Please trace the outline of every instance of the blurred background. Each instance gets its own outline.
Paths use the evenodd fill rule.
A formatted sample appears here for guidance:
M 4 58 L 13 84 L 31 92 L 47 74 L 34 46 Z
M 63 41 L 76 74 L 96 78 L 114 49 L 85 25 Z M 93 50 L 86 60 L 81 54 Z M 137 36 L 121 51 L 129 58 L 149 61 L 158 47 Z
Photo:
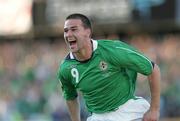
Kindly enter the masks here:
M 160 121 L 180 121 L 180 91 L 180 0 L 0 0 L 0 84 L 0 121 L 70 121 L 65 102 L 62 97 L 61 86 L 57 78 L 57 71 L 59 64 L 68 52 L 68 50 L 63 39 L 63 26 L 65 17 L 72 13 L 81 13 L 87 15 L 93 23 L 94 32 L 93 37 L 95 39 L 118 39 L 136 47 L 160 66 L 162 75 L 161 88 L 162 92 L 161 97 L 161 116 Z M 150 100 L 149 90 L 147 80 L 148 79 L 139 74 L 138 79 L 136 94 Z M 86 117 L 89 115 L 84 105 L 83 99 L 80 96 L 81 104 L 82 121 L 85 121 Z

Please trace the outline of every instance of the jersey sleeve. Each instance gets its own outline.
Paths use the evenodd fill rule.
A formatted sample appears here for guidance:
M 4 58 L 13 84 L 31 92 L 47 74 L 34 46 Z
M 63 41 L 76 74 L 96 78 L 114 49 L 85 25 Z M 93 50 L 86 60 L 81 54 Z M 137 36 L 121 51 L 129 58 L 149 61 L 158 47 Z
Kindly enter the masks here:
M 118 42 L 114 42 L 117 44 L 114 44 L 111 58 L 114 64 L 119 65 L 121 67 L 128 68 L 133 70 L 144 75 L 148 75 L 152 73 L 153 67 L 153 66 L 150 59 L 148 58 L 140 52 L 138 51 L 134 48 L 124 43 Z
M 58 78 L 60 81 L 62 89 L 63 95 L 63 97 L 67 100 L 72 100 L 76 98 L 78 96 L 77 93 L 75 86 L 72 84 L 70 80 L 64 78 L 64 76 L 66 73 L 65 71 L 63 74 L 62 70 L 59 70 L 58 73 Z

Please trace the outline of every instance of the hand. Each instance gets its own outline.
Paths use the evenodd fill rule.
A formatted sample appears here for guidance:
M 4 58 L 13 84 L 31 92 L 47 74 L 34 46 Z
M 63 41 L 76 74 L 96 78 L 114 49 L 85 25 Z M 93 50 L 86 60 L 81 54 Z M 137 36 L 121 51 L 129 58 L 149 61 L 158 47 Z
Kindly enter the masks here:
M 149 110 L 144 114 L 143 119 L 142 121 L 158 121 L 159 120 L 159 116 L 160 114 L 158 110 L 157 111 L 151 110 Z

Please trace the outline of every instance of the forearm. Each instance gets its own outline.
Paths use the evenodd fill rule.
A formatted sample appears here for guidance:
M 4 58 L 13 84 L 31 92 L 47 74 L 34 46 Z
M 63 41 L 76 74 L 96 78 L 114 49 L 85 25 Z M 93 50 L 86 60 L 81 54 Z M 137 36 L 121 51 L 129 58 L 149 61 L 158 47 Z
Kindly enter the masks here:
M 160 84 L 161 76 L 159 67 L 155 64 L 152 74 L 148 76 L 150 86 L 151 96 L 151 103 L 150 110 L 155 111 L 159 111 L 160 105 Z
M 80 118 L 80 112 L 79 101 L 77 97 L 76 99 L 72 100 L 68 100 L 66 101 L 68 108 L 70 116 L 72 121 L 81 121 Z

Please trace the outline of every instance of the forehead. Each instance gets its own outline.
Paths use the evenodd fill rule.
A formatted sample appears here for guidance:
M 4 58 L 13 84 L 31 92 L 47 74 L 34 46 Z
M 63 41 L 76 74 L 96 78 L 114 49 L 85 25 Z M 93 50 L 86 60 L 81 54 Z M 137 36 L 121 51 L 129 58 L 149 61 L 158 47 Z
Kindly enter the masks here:
M 81 26 L 82 25 L 82 21 L 79 19 L 69 19 L 65 21 L 64 28 L 67 28 L 77 26 Z

